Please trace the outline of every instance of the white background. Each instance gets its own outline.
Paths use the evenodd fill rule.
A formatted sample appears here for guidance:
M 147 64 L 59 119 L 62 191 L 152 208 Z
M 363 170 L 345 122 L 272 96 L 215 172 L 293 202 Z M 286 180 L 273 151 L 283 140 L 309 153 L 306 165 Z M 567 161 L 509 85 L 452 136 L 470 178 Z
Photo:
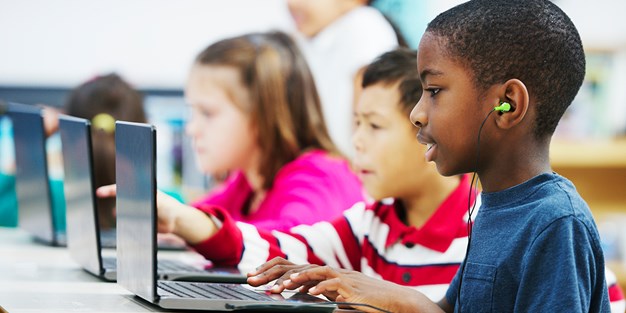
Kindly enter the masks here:
M 0 0 L 0 85 L 17 86 L 61 87 L 70 88 L 97 74 L 115 71 L 139 88 L 153 88 L 182 89 L 189 66 L 197 53 L 213 41 L 245 32 L 279 29 L 290 32 L 294 29 L 286 8 L 285 0 Z M 587 51 L 606 51 L 612 55 L 612 70 L 610 74 L 606 119 L 613 131 L 626 131 L 626 77 L 626 0 L 554 0 L 577 25 Z M 426 4 L 428 21 L 440 12 L 463 1 L 455 0 L 431 0 Z M 416 28 L 424 29 L 426 21 L 416 21 Z

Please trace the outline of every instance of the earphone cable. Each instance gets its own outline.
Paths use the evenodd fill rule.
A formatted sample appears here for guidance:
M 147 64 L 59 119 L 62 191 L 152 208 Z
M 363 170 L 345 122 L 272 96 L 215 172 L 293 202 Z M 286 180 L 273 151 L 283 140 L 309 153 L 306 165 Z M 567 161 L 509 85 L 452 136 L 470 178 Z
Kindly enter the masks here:
M 472 228 L 473 227 L 472 220 L 472 216 L 474 212 L 476 205 L 476 200 L 478 196 L 478 178 L 476 177 L 478 169 L 480 154 L 480 138 L 483 126 L 491 114 L 497 110 L 493 108 L 487 115 L 482 122 L 479 128 L 477 139 L 477 143 L 476 160 L 474 169 L 472 174 L 472 178 L 470 184 L 468 199 L 468 217 L 467 221 L 468 241 L 466 249 L 466 253 L 463 261 L 461 266 L 458 286 L 457 290 L 457 294 L 456 305 L 458 305 L 458 312 L 461 312 L 460 302 L 461 294 L 461 288 L 466 264 L 470 249 Z M 472 204 L 472 191 L 474 191 L 474 200 Z M 476 185 L 474 189 L 474 184 Z

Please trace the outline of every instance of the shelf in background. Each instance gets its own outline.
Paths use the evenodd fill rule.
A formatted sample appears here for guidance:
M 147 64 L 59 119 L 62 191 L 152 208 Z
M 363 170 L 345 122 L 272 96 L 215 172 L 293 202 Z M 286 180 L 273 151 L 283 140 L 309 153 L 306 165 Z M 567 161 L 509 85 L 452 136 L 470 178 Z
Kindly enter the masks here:
M 616 138 L 618 139 L 594 140 L 588 140 L 582 141 L 555 139 L 551 145 L 551 162 L 554 167 L 593 168 L 626 168 L 626 138 Z

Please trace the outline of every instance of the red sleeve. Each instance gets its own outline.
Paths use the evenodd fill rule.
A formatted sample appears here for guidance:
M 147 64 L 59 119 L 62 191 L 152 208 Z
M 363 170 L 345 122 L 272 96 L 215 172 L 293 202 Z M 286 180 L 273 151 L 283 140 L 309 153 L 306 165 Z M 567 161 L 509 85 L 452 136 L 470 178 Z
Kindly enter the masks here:
M 220 229 L 212 238 L 191 247 L 217 265 L 237 266 L 246 270 L 251 269 L 277 256 L 283 257 L 296 263 L 326 264 L 337 267 L 358 269 L 361 250 L 357 236 L 353 232 L 350 220 L 359 221 L 353 217 L 343 216 L 338 218 L 332 222 L 320 222 L 313 225 L 301 225 L 293 228 L 288 232 L 270 231 L 260 230 L 252 225 L 234 221 L 223 208 L 213 206 L 203 208 L 204 211 L 213 215 L 223 223 Z M 362 214 L 364 205 L 356 206 L 349 210 L 345 214 L 357 215 Z
M 210 238 L 191 247 L 206 258 L 216 264 L 234 266 L 238 264 L 243 250 L 243 240 L 241 231 L 237 227 L 235 222 L 225 210 L 219 207 L 205 205 L 198 209 L 212 215 L 224 223 L 219 230 Z

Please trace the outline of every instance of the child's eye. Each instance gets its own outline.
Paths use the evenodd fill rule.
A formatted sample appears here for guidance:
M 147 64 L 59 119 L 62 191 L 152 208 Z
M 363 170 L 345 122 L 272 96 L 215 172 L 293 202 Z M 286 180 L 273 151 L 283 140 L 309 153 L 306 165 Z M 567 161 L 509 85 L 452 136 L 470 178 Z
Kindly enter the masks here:
M 379 129 L 381 128 L 380 125 L 374 123 L 370 123 L 370 127 L 373 129 Z
M 212 116 L 213 114 L 213 112 L 212 111 L 200 108 L 200 109 L 197 110 L 197 113 L 203 117 L 207 118 Z
M 435 96 L 436 95 L 440 92 L 441 89 L 439 88 L 429 88 L 425 89 L 427 92 L 431 93 L 431 97 Z

